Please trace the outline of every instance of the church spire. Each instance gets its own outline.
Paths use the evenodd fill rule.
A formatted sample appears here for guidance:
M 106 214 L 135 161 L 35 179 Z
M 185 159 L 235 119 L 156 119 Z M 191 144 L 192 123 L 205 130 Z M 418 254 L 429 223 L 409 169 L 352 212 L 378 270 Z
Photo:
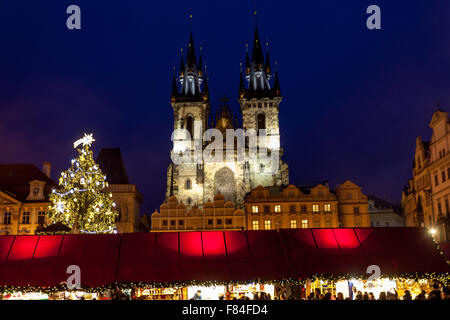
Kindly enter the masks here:
M 186 55 L 184 61 L 183 50 L 181 52 L 181 58 L 179 74 L 179 79 L 181 88 L 175 99 L 177 101 L 189 101 L 193 102 L 198 101 L 205 101 L 208 99 L 207 88 L 207 84 L 203 84 L 205 77 L 202 68 L 203 68 L 202 55 L 201 54 L 197 64 L 194 41 L 192 32 L 190 32 Z M 202 90 L 202 83 L 204 88 Z
M 259 71 L 264 65 L 264 61 L 262 49 L 261 45 L 257 25 L 255 28 L 253 45 L 252 56 L 252 63 Z
M 246 54 L 245 69 L 245 79 L 246 84 L 240 82 L 239 89 L 239 95 L 240 99 L 247 98 L 269 98 L 280 95 L 275 92 L 281 91 L 274 88 L 273 89 L 271 84 L 273 80 L 268 47 L 268 43 L 267 43 L 265 59 L 264 58 L 263 50 L 260 39 L 259 31 L 257 26 L 255 26 L 252 51 L 250 60 L 247 48 Z M 277 86 L 279 86 L 279 80 L 277 80 Z

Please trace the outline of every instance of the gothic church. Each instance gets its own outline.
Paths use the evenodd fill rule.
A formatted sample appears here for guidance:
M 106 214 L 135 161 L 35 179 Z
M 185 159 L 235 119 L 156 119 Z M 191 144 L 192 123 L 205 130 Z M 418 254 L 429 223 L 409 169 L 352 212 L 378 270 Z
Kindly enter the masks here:
M 241 71 L 239 85 L 238 99 L 241 113 L 241 126 L 238 125 L 238 118 L 233 115 L 225 99 L 217 112 L 211 112 L 207 75 L 200 56 L 197 61 L 192 33 L 191 32 L 185 59 L 182 54 L 178 78 L 173 75 L 172 84 L 171 104 L 173 109 L 174 123 L 174 129 L 186 129 L 193 137 L 197 125 L 201 124 L 201 133 L 210 128 L 220 129 L 224 134 L 227 129 L 259 130 L 266 129 L 268 152 L 276 152 L 278 161 L 277 166 L 273 168 L 257 159 L 251 159 L 244 161 L 237 161 L 235 157 L 232 161 L 228 161 L 224 155 L 223 161 L 217 162 L 194 161 L 187 163 L 176 164 L 172 162 L 169 166 L 167 172 L 167 181 L 166 200 L 171 196 L 175 196 L 187 206 L 196 206 L 203 209 L 204 204 L 213 200 L 216 194 L 220 193 L 226 201 L 232 201 L 237 208 L 243 208 L 245 195 L 258 186 L 280 186 L 289 184 L 288 166 L 281 158 L 283 154 L 283 149 L 280 145 L 279 120 L 279 106 L 282 100 L 278 76 L 278 72 L 272 73 L 268 50 L 265 59 L 257 28 L 255 28 L 251 58 L 247 50 L 245 62 L 245 70 Z M 173 152 L 188 152 L 195 153 L 199 147 L 193 141 L 189 147 L 182 141 L 174 141 Z M 245 153 L 249 151 L 248 143 L 245 143 Z M 203 143 L 200 148 L 204 149 L 207 144 Z

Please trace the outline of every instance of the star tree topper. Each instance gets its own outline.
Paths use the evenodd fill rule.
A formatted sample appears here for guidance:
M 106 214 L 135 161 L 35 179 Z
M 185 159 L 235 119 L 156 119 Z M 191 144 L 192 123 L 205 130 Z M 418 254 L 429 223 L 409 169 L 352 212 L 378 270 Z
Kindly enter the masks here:
M 80 139 L 74 142 L 74 149 L 78 147 L 78 145 L 83 144 L 83 146 L 89 146 L 96 140 L 93 138 L 93 134 L 87 134 L 85 133 L 83 138 Z

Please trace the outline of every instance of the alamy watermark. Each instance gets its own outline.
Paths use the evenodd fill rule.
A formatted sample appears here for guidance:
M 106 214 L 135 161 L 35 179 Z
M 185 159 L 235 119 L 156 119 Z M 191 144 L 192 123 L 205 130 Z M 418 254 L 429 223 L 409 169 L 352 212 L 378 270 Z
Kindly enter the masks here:
M 235 162 L 240 164 L 251 163 L 258 163 L 266 169 L 260 173 L 265 174 L 274 174 L 278 172 L 280 166 L 279 159 L 279 135 L 268 136 L 265 129 L 261 129 L 257 131 L 254 129 L 245 130 L 241 129 L 226 129 L 224 139 L 222 131 L 214 128 L 208 129 L 202 133 L 202 121 L 195 121 L 194 127 L 193 138 L 187 129 L 175 129 L 170 137 L 173 142 L 173 148 L 171 152 L 171 158 L 174 164 L 199 164 L 208 163 Z

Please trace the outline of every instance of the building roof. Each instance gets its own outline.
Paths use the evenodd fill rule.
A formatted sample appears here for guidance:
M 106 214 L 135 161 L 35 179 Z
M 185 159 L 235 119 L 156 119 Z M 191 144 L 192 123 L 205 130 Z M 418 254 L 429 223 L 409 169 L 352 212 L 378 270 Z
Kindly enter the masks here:
M 99 165 L 102 172 L 106 175 L 106 179 L 109 184 L 130 184 L 126 171 L 126 170 L 121 153 L 120 148 L 103 148 L 97 157 L 96 161 Z
M 26 198 L 29 194 L 30 188 L 29 182 L 36 180 L 43 181 L 46 183 L 44 191 L 44 194 L 47 198 L 52 189 L 57 184 L 48 177 L 33 164 L 2 164 L 0 167 L 0 191 L 5 192 L 19 201 L 24 202 L 35 202 L 37 201 L 27 201 Z
M 435 273 L 443 274 L 449 271 L 449 267 L 430 236 L 424 229 L 407 227 L 385 228 L 298 229 L 248 231 L 171 232 L 88 235 L 84 234 L 41 236 L 0 236 L 0 286 L 19 286 L 54 287 L 67 280 L 66 267 L 71 264 L 78 265 L 83 271 L 83 286 L 94 287 L 116 283 L 140 282 L 146 284 L 164 283 L 168 286 L 185 281 L 205 282 L 210 281 L 228 282 L 266 280 L 303 279 L 322 274 L 326 275 L 367 277 L 366 267 L 374 264 L 380 267 L 382 276 L 417 277 L 415 273 Z

